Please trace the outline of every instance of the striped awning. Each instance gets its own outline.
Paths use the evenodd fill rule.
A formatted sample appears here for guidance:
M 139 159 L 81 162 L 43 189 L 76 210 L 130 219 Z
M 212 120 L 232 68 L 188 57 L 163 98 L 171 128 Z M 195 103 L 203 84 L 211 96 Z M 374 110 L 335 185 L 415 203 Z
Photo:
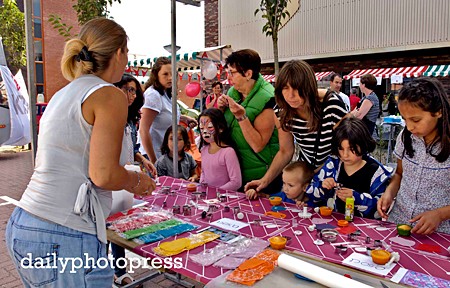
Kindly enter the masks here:
M 333 73 L 335 72 L 331 71 L 328 71 L 326 72 L 319 72 L 315 73 L 316 80 L 319 81 L 323 81 L 321 80 Z
M 324 77 L 326 77 L 332 73 L 335 73 L 331 71 L 329 72 L 319 72 L 315 73 L 315 76 L 317 81 L 321 81 Z M 275 75 L 262 75 L 262 76 L 267 82 L 271 83 L 275 83 Z M 229 85 L 228 79 L 224 79 L 226 80 L 220 81 L 225 85 Z
M 450 74 L 450 65 L 431 65 L 433 66 L 429 66 L 427 70 L 423 73 L 423 76 L 449 76 Z
M 344 76 L 344 79 L 349 80 L 347 79 L 359 78 L 366 74 L 371 74 L 376 77 L 389 78 L 393 75 L 400 75 L 406 78 L 414 77 L 418 77 L 422 75 L 426 70 L 429 66 L 415 66 L 413 67 L 408 67 L 386 68 L 370 69 L 354 70 L 349 74 Z

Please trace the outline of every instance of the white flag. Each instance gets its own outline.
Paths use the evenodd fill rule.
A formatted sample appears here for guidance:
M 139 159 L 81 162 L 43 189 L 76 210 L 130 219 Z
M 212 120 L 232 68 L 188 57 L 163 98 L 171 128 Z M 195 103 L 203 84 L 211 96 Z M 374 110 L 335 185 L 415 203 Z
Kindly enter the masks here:
M 0 65 L 0 71 L 7 91 L 11 125 L 10 138 L 5 142 L 0 144 L 1 145 L 15 145 L 20 146 L 28 144 L 31 140 L 30 131 L 29 98 L 29 97 L 24 84 L 23 77 L 20 81 L 21 72 L 19 76 L 19 82 L 15 79 L 7 66 Z M 22 81 L 22 85 L 18 84 Z

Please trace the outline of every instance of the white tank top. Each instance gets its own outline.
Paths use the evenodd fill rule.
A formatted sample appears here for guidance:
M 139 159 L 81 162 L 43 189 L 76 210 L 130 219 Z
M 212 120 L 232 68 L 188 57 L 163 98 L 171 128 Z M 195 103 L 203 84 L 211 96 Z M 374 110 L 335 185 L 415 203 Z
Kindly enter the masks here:
M 88 207 L 90 206 L 101 206 L 101 210 L 95 210 L 99 215 L 93 218 L 73 211 L 81 187 L 91 184 L 88 174 L 91 132 L 93 126 L 86 122 L 82 114 L 81 105 L 93 92 L 102 87 L 113 85 L 93 75 L 85 75 L 78 78 L 56 93 L 49 103 L 40 121 L 40 129 L 38 139 L 38 146 L 35 169 L 27 188 L 21 198 L 19 206 L 30 213 L 47 220 L 86 233 L 97 234 L 102 243 L 106 241 L 105 231 L 98 231 L 104 229 L 104 219 L 109 215 L 112 200 L 111 191 L 106 191 L 94 186 L 96 203 L 85 202 L 88 206 L 87 210 L 99 207 Z M 126 164 L 126 140 L 124 136 L 120 161 L 121 166 Z M 89 196 L 85 197 L 89 201 Z

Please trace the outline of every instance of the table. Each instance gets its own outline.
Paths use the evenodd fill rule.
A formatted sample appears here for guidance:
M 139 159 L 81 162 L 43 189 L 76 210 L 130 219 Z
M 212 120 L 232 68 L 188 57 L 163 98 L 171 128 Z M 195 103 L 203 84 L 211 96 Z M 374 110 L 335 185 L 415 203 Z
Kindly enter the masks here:
M 354 274 L 354 269 L 342 265 L 342 261 L 352 253 L 351 249 L 345 254 L 336 254 L 332 245 L 328 243 L 322 246 L 316 246 L 313 242 L 317 237 L 316 232 L 311 232 L 307 229 L 314 219 L 327 219 L 332 222 L 328 223 L 336 226 L 337 221 L 344 218 L 343 214 L 335 213 L 328 217 L 323 217 L 309 209 L 313 215 L 313 219 L 303 219 L 298 216 L 295 205 L 287 203 L 282 204 L 287 210 L 282 212 L 286 214 L 286 219 L 277 219 L 264 215 L 265 212 L 270 211 L 272 207 L 267 199 L 248 200 L 243 193 L 223 190 L 211 187 L 198 187 L 199 190 L 204 189 L 207 193 L 207 199 L 215 199 L 218 193 L 228 196 L 226 202 L 217 203 L 218 210 L 211 213 L 211 217 L 204 219 L 200 216 L 202 210 L 194 209 L 191 216 L 175 215 L 179 218 L 196 225 L 201 229 L 208 227 L 211 222 L 225 217 L 231 219 L 238 220 L 232 209 L 226 213 L 223 207 L 239 207 L 240 211 L 244 213 L 244 219 L 239 221 L 255 223 L 241 229 L 236 233 L 249 237 L 256 237 L 266 240 L 272 236 L 279 235 L 291 237 L 285 249 L 295 254 L 305 257 L 334 264 Z M 408 238 L 418 244 L 428 244 L 435 245 L 441 248 L 441 253 L 424 253 L 412 247 L 405 247 L 395 243 L 390 243 L 390 239 L 397 235 L 396 226 L 391 223 L 382 222 L 375 220 L 355 217 L 353 225 L 361 231 L 358 241 L 363 243 L 367 236 L 374 240 L 382 240 L 391 245 L 392 250 L 400 253 L 400 261 L 396 266 L 386 277 L 391 278 L 400 268 L 404 268 L 447 280 L 450 280 L 450 275 L 446 275 L 450 269 L 450 255 L 446 248 L 450 246 L 450 235 L 442 233 L 437 233 L 427 236 L 414 235 Z M 220 241 L 216 240 L 191 250 L 172 257 L 182 257 L 183 267 L 174 271 L 203 283 L 207 283 L 229 271 L 213 266 L 204 267 L 189 260 L 189 255 L 199 253 L 205 250 L 216 246 Z M 165 201 L 169 211 L 172 204 L 183 205 L 190 202 L 191 193 L 187 191 L 186 185 L 187 181 L 166 177 L 159 177 L 160 186 L 171 186 L 176 193 L 167 195 L 159 194 L 158 190 L 151 196 L 145 198 L 149 206 L 160 206 Z M 108 231 L 108 237 L 113 242 L 142 256 L 152 258 L 159 257 L 151 250 L 161 243 L 179 238 L 186 237 L 186 233 L 154 243 L 141 245 L 122 239 L 117 239 L 112 231 Z M 257 225 L 256 220 L 273 223 L 270 227 Z M 340 234 L 336 242 L 348 242 L 347 236 Z M 369 277 L 382 278 L 359 271 Z M 303 231 L 300 236 L 293 233 L 297 230 Z

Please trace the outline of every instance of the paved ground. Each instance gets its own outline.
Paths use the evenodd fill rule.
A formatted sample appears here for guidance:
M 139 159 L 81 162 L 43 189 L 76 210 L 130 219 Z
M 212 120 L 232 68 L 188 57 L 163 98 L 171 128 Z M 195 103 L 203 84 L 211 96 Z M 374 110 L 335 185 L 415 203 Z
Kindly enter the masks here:
M 19 200 L 28 183 L 32 173 L 32 153 L 29 151 L 24 151 L 16 147 L 0 147 L 0 177 L 1 181 L 0 188 L 0 280 L 0 287 L 14 288 L 15 287 L 23 287 L 6 249 L 4 235 L 7 221 L 15 206 L 7 201 L 9 197 L 15 200 Z M 143 288 L 174 287 L 172 288 L 183 287 L 165 278 L 165 275 L 160 275 L 145 284 Z M 131 276 L 139 278 L 139 276 L 149 272 L 149 270 L 141 269 Z M 196 287 L 203 287 L 202 284 L 186 279 Z

